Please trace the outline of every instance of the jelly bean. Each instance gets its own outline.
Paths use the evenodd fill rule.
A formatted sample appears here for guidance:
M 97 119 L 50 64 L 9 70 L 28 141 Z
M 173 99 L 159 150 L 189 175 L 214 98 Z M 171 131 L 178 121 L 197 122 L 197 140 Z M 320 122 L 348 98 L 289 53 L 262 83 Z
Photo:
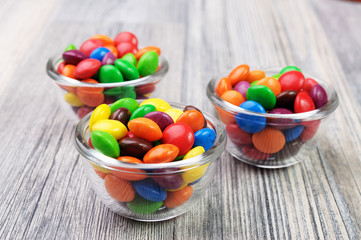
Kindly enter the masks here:
M 312 121 L 312 124 L 308 124 L 308 126 L 305 126 L 304 131 L 301 133 L 300 138 L 302 142 L 305 142 L 313 138 L 315 134 L 316 134 L 321 122 L 320 120 L 314 120 L 316 121 Z
M 301 71 L 298 67 L 294 66 L 286 66 L 288 67 L 284 67 L 280 72 L 281 75 L 287 72 L 292 71 L 296 71 L 301 72 Z
M 113 96 L 117 99 L 126 98 L 130 98 L 135 99 L 136 97 L 135 89 L 134 86 L 124 86 L 122 87 L 115 87 L 104 91 L 105 96 L 106 95 Z
M 85 54 L 85 55 L 89 57 L 92 51 L 97 48 L 103 46 L 104 44 L 101 40 L 97 39 L 88 39 L 82 44 L 79 50 Z
M 88 39 L 97 39 L 103 42 L 104 45 L 109 44 L 113 45 L 114 44 L 112 39 L 109 37 L 105 35 L 101 34 L 98 34 L 94 35 Z
M 130 120 L 141 117 L 143 117 L 147 114 L 151 112 L 157 111 L 156 110 L 155 106 L 148 104 L 147 105 L 143 105 L 136 109 L 133 113 L 130 118 Z
M 294 105 L 294 109 L 295 113 L 299 113 L 306 112 L 310 111 L 315 110 L 315 105 L 313 101 L 307 92 L 303 91 L 298 93 L 295 99 Z
M 141 196 L 136 196 L 134 200 L 130 202 L 127 203 L 128 208 L 135 213 L 144 215 L 151 214 L 155 212 L 163 205 L 163 201 L 153 202 L 155 201 L 149 201 L 140 197 Z
M 239 127 L 237 123 L 231 123 L 227 125 L 226 128 L 227 135 L 234 144 L 239 145 L 244 145 L 251 144 L 252 142 L 252 134 L 244 131 Z
M 105 54 L 102 60 L 102 65 L 114 65 L 114 61 L 117 59 L 115 55 L 111 52 L 109 52 Z
M 247 91 L 247 100 L 252 100 L 259 103 L 260 104 L 266 109 L 264 110 L 269 110 L 274 108 L 276 103 L 276 97 L 272 90 L 269 88 L 265 86 L 261 85 L 254 85 L 256 86 L 251 86 Z
M 289 128 L 294 126 L 295 124 L 292 119 L 284 118 L 273 118 L 271 117 L 267 119 L 269 125 L 276 128 L 280 129 L 284 129 Z M 267 113 L 274 114 L 292 114 L 294 113 L 290 110 L 285 108 L 275 108 L 271 110 Z
M 74 78 L 74 79 L 76 78 L 74 74 L 76 67 L 76 66 L 70 64 L 66 64 L 68 65 L 65 65 L 62 71 L 62 75 L 63 75 L 70 78 Z
M 79 79 L 86 79 L 90 78 L 95 75 L 101 66 L 101 62 L 99 60 L 88 58 L 89 59 L 85 59 L 78 63 L 74 72 L 74 76 Z
M 161 144 L 154 147 L 147 152 L 143 158 L 143 162 L 146 163 L 165 163 L 173 161 L 178 155 L 179 151 L 178 147 L 172 144 Z
M 132 184 L 115 176 L 110 175 L 106 175 L 108 176 L 105 176 L 104 181 L 105 187 L 109 195 L 114 199 L 121 202 L 129 202 L 133 200 L 135 196 L 135 192 L 133 186 L 132 188 Z
M 295 91 L 290 90 L 282 92 L 276 97 L 276 108 L 284 108 L 288 109 L 293 112 L 294 110 L 294 102 L 296 97 L 298 93 Z
M 284 134 L 286 141 L 287 142 L 289 142 L 299 137 L 301 134 L 304 128 L 304 126 L 302 125 L 297 125 L 299 126 L 295 126 L 295 127 L 283 130 L 282 131 L 283 135 Z
M 152 74 L 156 72 L 158 67 L 159 59 L 159 58 L 156 52 L 152 51 L 145 52 L 140 59 L 139 59 L 137 67 L 140 75 L 144 77 Z
M 195 157 L 205 152 L 205 151 L 204 147 L 200 146 L 197 146 L 193 148 L 184 155 L 183 160 Z
M 109 106 L 105 104 L 102 104 L 97 107 L 96 107 L 91 116 L 89 122 L 89 130 L 92 131 L 92 128 L 95 123 L 99 121 L 104 119 L 108 119 L 111 114 L 111 111 Z
M 106 53 L 110 52 L 110 50 L 104 47 L 99 47 L 95 49 L 91 52 L 91 53 L 89 57 L 93 59 L 96 59 L 100 61 L 101 62 Z
M 71 92 L 69 92 L 64 95 L 64 100 L 69 104 L 72 106 L 76 107 L 80 107 L 80 106 L 84 105 L 82 101 L 79 99 L 77 95 Z
M 116 48 L 118 52 L 118 57 L 120 58 L 124 56 L 124 55 L 128 53 L 132 53 L 135 54 L 138 50 L 136 46 L 128 42 L 125 42 L 121 43 L 117 45 L 116 44 Z
M 175 208 L 182 205 L 189 200 L 189 199 L 192 195 L 193 191 L 193 188 L 190 186 L 186 186 L 186 187 L 180 190 L 167 193 L 167 198 L 164 200 L 163 205 L 166 207 L 171 208 Z
M 108 132 L 110 134 L 115 138 L 118 140 L 122 138 L 127 134 L 128 130 L 124 124 L 119 121 L 115 120 L 107 119 L 105 120 L 101 120 L 95 123 L 92 128 L 93 131 L 97 131 L 96 130 Z
M 119 157 L 119 146 L 117 140 L 110 134 L 106 132 L 102 131 L 92 131 L 91 136 L 91 141 L 94 148 L 96 150 L 102 153 L 107 156 L 112 157 L 114 158 Z
M 235 85 L 234 90 L 235 90 L 242 94 L 243 97 L 246 98 L 246 94 L 249 87 L 251 86 L 249 82 L 245 81 L 241 81 Z
M 138 51 L 135 55 L 135 57 L 137 60 L 141 58 L 145 53 L 149 51 L 153 51 L 157 53 L 158 57 L 159 55 L 160 57 L 161 51 L 158 47 L 154 46 L 149 46 L 144 48 L 143 48 Z
M 77 111 L 77 114 L 79 118 L 80 119 L 81 119 L 89 113 L 93 111 L 93 108 L 91 107 L 85 106 L 80 107 Z
M 84 53 L 79 50 L 70 50 L 63 53 L 62 57 L 66 64 L 69 64 L 76 65 L 81 61 L 87 58 L 87 57 Z
M 106 175 L 107 177 L 107 174 L 96 169 L 94 169 L 95 173 L 100 177 L 103 179 L 105 178 Z
M 202 128 L 206 128 L 207 126 L 207 121 L 202 112 L 197 108 L 191 105 L 187 105 L 183 110 L 183 112 L 190 110 L 195 110 L 201 113 L 204 119 L 204 123 Z
M 159 176 L 152 176 L 152 178 L 161 188 L 166 189 L 177 189 L 181 187 L 183 183 L 182 177 L 178 174 L 176 174 L 179 170 L 178 168 L 160 168 L 158 169 L 152 170 L 152 174 L 159 174 Z M 173 174 L 171 173 L 175 172 L 175 174 Z
M 262 152 L 267 153 L 275 153 L 281 150 L 284 146 L 286 141 L 285 137 L 281 131 L 277 129 L 269 127 L 266 127 L 261 131 L 253 134 L 252 139 L 253 144 L 255 148 Z
M 70 44 L 65 48 L 64 52 L 71 50 L 76 50 L 77 49 L 75 45 L 71 44 Z
M 171 109 L 168 109 L 164 112 L 167 114 L 171 117 L 174 122 L 176 122 L 179 117 L 179 116 L 183 114 L 183 111 L 179 109 L 173 108 L 169 108 Z
M 139 73 L 136 67 L 127 61 L 122 59 L 117 59 L 116 61 L 115 59 L 114 65 L 119 69 L 123 76 L 126 80 L 131 80 L 138 79 L 139 77 Z
M 242 94 L 235 90 L 228 90 L 221 95 L 221 99 L 222 99 L 232 104 L 237 106 L 237 107 L 245 101 L 245 99 Z
M 136 192 L 143 198 L 147 200 L 155 202 L 159 201 L 163 201 L 166 197 L 167 195 L 166 191 L 158 186 L 151 178 L 148 178 L 143 180 L 139 181 L 133 183 L 133 186 Z
M 130 113 L 129 109 L 122 107 L 121 107 L 117 109 L 111 114 L 110 119 L 116 120 L 121 122 L 125 125 L 127 125 L 129 121 L 131 115 L 131 111 Z
M 62 74 L 63 70 L 65 66 L 66 65 L 64 61 L 63 61 L 58 65 L 57 70 L 57 72 L 60 74 Z M 75 71 L 75 68 L 74 69 Z
M 137 62 L 137 60 L 134 54 L 132 53 L 128 53 L 124 55 L 121 59 L 126 61 L 130 63 L 135 66 L 136 66 Z
M 271 89 L 275 96 L 279 95 L 281 92 L 281 86 L 279 82 L 279 81 L 274 78 L 270 77 L 266 77 L 258 81 L 256 85 L 262 85 L 267 87 Z
M 192 128 L 193 132 L 195 132 L 203 128 L 204 124 L 204 117 L 202 113 L 198 111 L 194 110 L 189 110 L 185 112 L 184 112 L 180 115 L 176 121 L 178 123 L 183 123 L 187 124 Z
M 99 81 L 102 83 L 110 83 L 123 82 L 124 80 L 122 75 L 119 69 L 116 67 L 112 65 L 102 65 L 99 71 Z
M 323 87 L 322 86 L 317 84 L 318 85 L 313 86 L 309 94 L 314 103 L 316 108 L 320 108 L 326 104 L 328 99 L 327 94 Z
M 232 90 L 232 86 L 230 80 L 227 78 L 225 77 L 221 79 L 217 85 L 216 90 L 216 92 L 219 97 L 225 92 L 229 90 Z
M 281 91 L 283 92 L 288 90 L 292 90 L 298 92 L 301 90 L 304 84 L 305 80 L 304 76 L 301 72 L 297 71 L 288 71 L 280 76 L 279 80 L 278 80 L 281 86 Z
M 153 144 L 141 138 L 135 137 L 125 137 L 119 140 L 120 156 L 131 156 L 137 158 L 142 159 L 144 156 L 149 150 L 153 148 Z
M 167 114 L 163 112 L 155 111 L 153 112 L 147 113 L 144 117 L 152 120 L 157 123 L 157 124 L 160 128 L 163 131 L 165 128 L 174 123 L 173 119 Z M 144 106 L 146 106 L 145 104 Z
M 280 74 L 276 74 L 272 76 L 271 77 L 277 80 L 279 80 L 279 77 L 283 74 L 278 73 Z
M 264 71 L 260 70 L 254 70 L 249 72 L 247 77 L 246 80 L 247 82 L 252 83 L 252 82 L 260 80 L 266 77 L 266 75 Z
M 266 118 L 261 116 L 255 116 L 243 113 L 238 113 L 235 117 L 235 119 L 240 128 L 245 131 L 249 133 L 253 133 L 261 131 L 266 125 Z M 253 112 L 260 113 L 266 113 L 266 112 L 262 105 L 256 102 L 251 100 L 247 100 L 239 106 L 242 108 Z
M 194 141 L 194 145 L 192 146 L 200 146 L 204 147 L 205 151 L 208 151 L 213 145 L 216 138 L 216 134 L 215 131 L 209 128 L 205 128 L 198 130 L 194 135 L 195 140 Z
M 128 123 L 128 127 L 131 132 L 136 136 L 144 139 L 151 142 L 161 139 L 163 135 L 161 130 L 157 124 L 153 121 L 147 118 L 141 117 L 143 118 L 137 118 L 129 121 Z
M 134 157 L 128 156 L 121 156 L 116 159 L 122 162 L 129 163 L 129 168 L 125 167 L 117 167 L 117 166 L 110 170 L 113 175 L 125 180 L 132 181 L 137 181 L 145 179 L 147 177 L 146 172 L 146 171 L 139 169 L 133 168 L 135 167 L 131 165 L 134 164 L 139 164 L 143 163 L 142 161 Z
M 139 105 L 141 106 L 146 104 L 150 104 L 155 106 L 157 110 L 157 111 L 164 112 L 172 107 L 165 101 L 161 99 L 157 98 L 151 98 L 144 101 Z
M 121 32 L 115 37 L 114 41 L 114 45 L 116 46 L 120 44 L 125 42 L 130 43 L 135 46 L 138 46 L 138 41 L 136 37 L 133 33 L 129 32 Z
M 136 100 L 135 100 L 131 98 L 122 98 L 124 99 L 120 99 L 112 104 L 110 108 L 112 113 L 117 109 L 121 107 L 127 108 L 132 114 L 139 106 L 139 105 Z
M 162 143 L 167 143 L 175 145 L 179 148 L 179 152 L 178 156 L 181 156 L 185 154 L 192 148 L 194 141 L 194 134 L 192 128 L 186 124 L 182 123 L 176 123 L 169 125 L 163 132 Z
M 103 46 L 108 49 L 109 49 L 109 50 L 117 59 L 118 55 L 118 51 L 116 47 L 113 45 L 107 44 Z
M 303 90 L 309 93 L 310 93 L 311 90 L 313 86 L 317 85 L 318 84 L 317 81 L 311 78 L 306 78 L 305 81 L 303 88 Z
M 241 64 L 243 65 L 240 65 L 235 68 L 229 73 L 228 78 L 230 81 L 232 86 L 235 86 L 238 82 L 242 81 L 246 81 L 248 77 L 249 70 L 249 66 L 245 64 Z
M 242 148 L 242 153 L 248 158 L 254 160 L 264 160 L 270 157 L 270 154 L 268 153 L 264 153 L 258 150 L 254 147 L 251 145 L 244 145 Z
M 183 167 L 184 173 L 182 173 L 182 178 L 185 183 L 192 183 L 198 180 L 204 175 L 207 170 L 208 166 L 209 166 L 210 162 L 209 162 L 202 165 L 194 165 L 187 167 Z M 197 156 L 204 152 L 204 149 L 198 148 L 193 148 L 191 151 L 194 149 L 195 153 L 190 153 L 187 157 L 187 155 L 183 158 L 185 159 L 189 159 L 189 158 Z

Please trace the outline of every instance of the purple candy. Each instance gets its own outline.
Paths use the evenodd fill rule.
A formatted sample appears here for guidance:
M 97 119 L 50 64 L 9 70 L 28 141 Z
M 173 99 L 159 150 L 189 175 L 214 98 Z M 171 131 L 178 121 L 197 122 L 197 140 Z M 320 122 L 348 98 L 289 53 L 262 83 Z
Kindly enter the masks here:
M 285 129 L 293 127 L 297 123 L 294 123 L 292 119 L 282 118 L 274 118 L 271 117 L 267 118 L 267 121 L 270 126 L 280 129 Z M 274 108 L 267 113 L 272 114 L 292 114 L 294 113 L 290 110 L 285 108 Z
M 87 58 L 88 58 L 84 53 L 79 50 L 70 50 L 65 52 L 64 52 L 62 56 L 66 64 L 69 64 L 76 65 L 81 61 Z
M 114 62 L 117 58 L 115 56 L 112 52 L 109 52 L 105 54 L 102 60 L 102 65 L 114 65 Z
M 157 124 L 163 132 L 163 130 L 169 125 L 174 123 L 173 119 L 167 114 L 163 112 L 155 111 L 156 112 L 151 112 L 146 114 L 144 117 L 152 120 L 157 123 Z
M 152 171 L 152 173 L 158 173 L 162 176 L 156 176 L 152 177 L 155 182 L 162 188 L 167 189 L 177 189 L 182 186 L 182 182 L 183 183 L 181 175 L 177 174 L 168 174 L 171 172 L 177 172 L 180 170 L 177 168 L 168 168 L 164 169 L 157 169 Z
M 313 86 L 309 94 L 314 103 L 316 108 L 320 108 L 326 104 L 328 100 L 327 94 L 323 87 L 321 85 L 317 84 L 318 85 Z
M 246 95 L 247 91 L 250 86 L 250 83 L 246 81 L 241 81 L 235 85 L 234 90 L 235 90 L 241 93 L 246 100 Z

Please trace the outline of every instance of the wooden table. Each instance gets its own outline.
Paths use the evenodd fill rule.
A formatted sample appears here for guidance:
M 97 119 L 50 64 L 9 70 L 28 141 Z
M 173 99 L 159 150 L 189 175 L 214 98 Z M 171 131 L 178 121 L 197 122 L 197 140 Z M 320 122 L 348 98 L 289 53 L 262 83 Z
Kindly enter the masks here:
M 177 0 L 135 1 L 3 0 L 0 4 L 0 154 L 0 239 L 238 239 L 361 239 L 361 94 L 361 3 L 337 0 L 291 1 L 262 0 L 244 1 L 196 1 Z M 73 144 L 74 121 L 64 111 L 59 90 L 45 73 L 45 65 L 48 58 L 72 43 L 79 45 L 92 35 L 100 33 L 114 37 L 119 31 L 133 31 L 138 36 L 141 45 L 158 45 L 170 62 L 170 71 L 153 95 L 171 101 L 192 104 L 210 112 L 215 112 L 205 94 L 205 87 L 211 77 L 243 63 L 253 66 L 276 66 L 297 65 L 304 71 L 332 83 L 336 88 L 340 98 L 340 105 L 328 122 L 328 129 L 316 150 L 301 163 L 285 169 L 265 170 L 241 163 L 225 152 L 218 164 L 215 180 L 199 203 L 188 212 L 172 220 L 155 223 L 141 223 L 118 216 L 103 206 L 90 187 L 79 161 L 79 155 Z

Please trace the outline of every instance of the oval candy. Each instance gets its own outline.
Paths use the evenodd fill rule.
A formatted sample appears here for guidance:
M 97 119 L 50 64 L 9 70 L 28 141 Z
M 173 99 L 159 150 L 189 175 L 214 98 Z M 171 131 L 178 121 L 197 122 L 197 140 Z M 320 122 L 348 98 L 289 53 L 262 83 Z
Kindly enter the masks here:
M 131 113 L 132 114 L 139 106 L 139 105 L 135 99 L 131 98 L 123 98 L 121 99 L 120 99 L 115 102 L 110 106 L 111 112 L 112 113 L 117 109 L 121 107 L 127 108 Z
M 141 117 L 142 118 L 137 118 L 129 121 L 128 123 L 128 127 L 131 132 L 136 136 L 144 139 L 151 142 L 161 139 L 163 135 L 161 130 L 157 124 L 153 121 L 147 118 Z
M 74 49 L 76 50 L 71 50 L 67 51 L 62 54 L 62 57 L 65 63 L 68 64 L 76 65 L 83 60 L 87 58 L 87 57 L 84 53 L 79 50 L 78 50 Z
M 315 110 L 315 105 L 313 101 L 307 92 L 303 91 L 298 93 L 295 99 L 294 105 L 294 109 L 295 113 L 299 113 L 306 112 L 310 111 Z
M 115 158 L 119 157 L 119 146 L 117 140 L 110 134 L 106 132 L 102 131 L 93 131 L 91 134 L 91 142 L 94 148 L 95 149 L 100 152 L 107 156 Z
M 187 186 L 182 189 L 177 191 L 168 192 L 167 194 L 167 198 L 164 200 L 163 205 L 168 208 L 175 208 L 180 206 L 187 202 L 192 195 L 193 191 L 193 189 L 191 186 Z
M 158 175 L 154 176 L 152 176 L 152 178 L 161 188 L 166 189 L 177 189 L 181 187 L 183 183 L 183 182 L 182 178 L 180 174 L 172 173 L 173 172 L 179 172 L 179 168 L 160 168 L 158 169 L 152 170 L 153 175 L 154 174 L 159 174 L 159 177 Z
M 172 144 L 161 144 L 154 147 L 147 152 L 143 158 L 143 162 L 146 163 L 163 163 L 172 162 L 178 155 L 179 151 L 178 147 Z
M 90 78 L 96 74 L 100 68 L 101 67 L 101 63 L 99 60 L 95 59 L 88 58 L 79 62 L 75 69 L 74 74 L 75 78 L 80 79 L 86 79 Z
M 163 201 L 159 201 L 157 202 L 146 200 L 139 196 L 136 196 L 133 201 L 127 203 L 128 208 L 133 212 L 137 214 L 148 215 L 146 214 L 151 214 L 155 212 L 163 205 Z
M 131 183 L 129 183 L 129 182 L 112 175 L 106 175 L 104 179 L 105 188 L 109 195 L 114 199 L 121 202 L 129 202 L 133 200 L 135 196 L 135 192 Z
M 123 59 L 117 59 L 116 61 L 115 59 L 114 65 L 119 69 L 123 76 L 126 80 L 130 80 L 139 79 L 140 76 L 138 71 L 136 67 L 127 61 Z
M 111 110 L 109 106 L 105 104 L 102 104 L 97 107 L 96 107 L 91 116 L 89 122 L 89 128 L 91 132 L 92 130 L 92 128 L 95 123 L 101 120 L 105 119 L 109 119 L 109 117 L 111 114 Z
M 156 110 L 155 106 L 148 104 L 147 105 L 143 105 L 139 107 L 135 110 L 134 111 L 130 118 L 130 120 L 141 117 L 143 117 L 147 114 L 151 112 L 155 112 Z
M 144 155 L 151 149 L 153 148 L 153 147 L 152 143 L 141 138 L 135 137 L 125 137 L 119 140 L 120 156 L 131 156 L 139 159 L 143 159 Z
M 91 52 L 91 53 L 89 57 L 90 58 L 99 60 L 101 62 L 105 55 L 109 52 L 111 51 L 107 48 L 103 47 L 99 47 L 95 49 Z
M 160 128 L 163 131 L 165 128 L 174 123 L 173 119 L 166 113 L 158 111 L 153 111 L 155 112 L 150 112 L 145 115 L 144 117 L 154 121 Z
M 261 85 L 255 85 L 248 88 L 247 93 L 247 100 L 252 100 L 260 104 L 264 107 L 265 110 L 269 110 L 274 108 L 276 103 L 276 97 L 272 90 L 269 88 L 265 86 Z
M 314 103 L 316 108 L 320 108 L 326 104 L 328 100 L 327 94 L 325 90 L 321 85 L 318 84 L 313 86 L 309 94 Z
M 248 114 L 242 113 L 238 113 L 235 117 L 235 119 L 239 127 L 243 130 L 249 133 L 253 133 L 258 132 L 265 128 L 266 124 L 266 118 L 262 116 L 253 116 Z M 266 112 L 262 105 L 256 102 L 251 100 L 246 101 L 240 105 L 240 107 L 253 112 L 262 113 L 266 113 Z
M 185 154 L 192 148 L 194 141 L 194 134 L 192 128 L 186 124 L 182 123 L 176 123 L 169 125 L 163 132 L 162 143 L 167 143 L 172 144 L 178 147 L 179 151 L 178 156 L 181 156 Z
M 122 123 L 123 123 L 126 127 L 128 123 L 131 115 L 131 113 L 128 108 L 122 107 L 121 107 L 117 109 L 111 114 L 110 119 L 116 120 L 121 122 Z
M 159 59 L 158 54 L 154 51 L 148 51 L 141 56 L 138 62 L 138 63 L 137 67 L 140 75 L 144 77 L 152 74 L 156 72 L 158 67 Z
M 93 131 L 97 131 L 98 130 L 106 132 L 110 134 L 116 139 L 118 140 L 122 138 L 127 134 L 128 130 L 124 124 L 119 121 L 115 120 L 107 119 L 103 119 L 105 120 L 101 120 L 95 123 L 92 128 Z
M 158 186 L 151 178 L 146 178 L 146 179 L 139 181 L 133 182 L 133 186 L 136 192 L 143 198 L 150 201 L 156 202 L 165 200 L 167 195 L 166 191 Z
M 123 82 L 124 80 L 122 75 L 119 69 L 116 67 L 112 65 L 104 65 L 100 67 L 99 74 L 99 82 L 104 83 L 110 83 Z
M 216 138 L 216 134 L 214 130 L 209 128 L 204 128 L 199 130 L 194 133 L 194 142 L 193 146 L 201 146 L 207 151 L 212 147 L 214 143 Z
M 164 112 L 171 108 L 172 108 L 165 100 L 158 98 L 150 98 L 145 100 L 138 106 L 142 106 L 148 104 L 152 105 L 156 107 L 157 111 Z
M 289 71 L 284 73 L 280 76 L 278 80 L 281 86 L 281 91 L 283 92 L 288 90 L 292 90 L 298 92 L 301 90 L 304 84 L 305 80 L 304 76 L 301 72 L 292 70 L 294 71 Z

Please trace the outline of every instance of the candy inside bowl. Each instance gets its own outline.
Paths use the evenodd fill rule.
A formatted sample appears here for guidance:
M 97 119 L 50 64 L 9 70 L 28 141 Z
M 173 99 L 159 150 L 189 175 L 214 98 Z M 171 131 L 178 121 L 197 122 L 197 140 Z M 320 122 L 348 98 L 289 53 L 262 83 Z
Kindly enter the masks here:
M 135 104 L 134 100 L 128 98 L 120 100 L 109 106 L 104 104 L 97 107 L 94 111 L 83 118 L 76 127 L 75 138 L 75 144 L 77 149 L 82 156 L 82 163 L 89 181 L 96 194 L 109 209 L 122 216 L 140 221 L 160 221 L 170 219 L 180 215 L 185 212 L 191 207 L 204 195 L 214 177 L 216 162 L 226 145 L 226 136 L 223 124 L 213 117 L 192 107 L 173 103 L 169 104 L 160 99 L 136 100 L 140 105 Z
M 271 67 L 250 69 L 248 65 L 243 64 L 224 74 L 211 80 L 207 87 L 207 96 L 215 107 L 220 118 L 225 125 L 228 137 L 227 150 L 237 159 L 252 165 L 265 168 L 278 168 L 290 166 L 304 160 L 312 151 L 316 147 L 323 130 L 328 127 L 324 120 L 338 107 L 338 97 L 333 87 L 325 82 L 301 72 L 299 68 L 292 66 L 281 68 Z
M 158 47 L 152 46 L 145 47 L 138 50 L 138 40 L 132 33 L 126 32 L 121 32 L 113 40 L 107 36 L 103 35 L 95 35 L 83 42 L 78 49 L 72 44 L 67 47 L 64 52 L 51 57 L 48 61 L 46 68 L 48 74 L 61 89 L 60 96 L 64 99 L 63 104 L 71 116 L 77 116 L 77 118 L 81 118 L 101 104 L 110 104 L 122 98 L 144 99 L 149 97 L 151 93 L 155 90 L 156 84 L 160 82 L 168 71 L 168 62 Z

